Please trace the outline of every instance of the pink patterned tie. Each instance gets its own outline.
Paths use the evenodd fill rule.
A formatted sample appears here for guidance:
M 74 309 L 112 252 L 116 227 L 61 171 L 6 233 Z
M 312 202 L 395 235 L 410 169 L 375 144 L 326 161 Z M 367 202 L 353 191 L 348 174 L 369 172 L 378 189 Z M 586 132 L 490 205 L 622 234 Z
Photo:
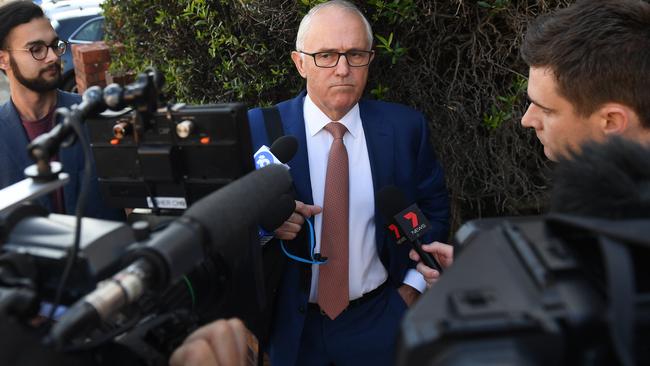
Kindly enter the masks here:
M 348 306 L 349 300 L 348 247 L 349 219 L 349 182 L 348 157 L 346 148 L 343 142 L 343 136 L 348 130 L 343 124 L 336 122 L 331 122 L 324 127 L 334 138 L 330 150 L 328 160 L 324 196 L 322 232 L 321 237 L 321 255 L 327 257 L 327 262 L 319 267 L 318 298 L 318 303 L 321 309 L 327 314 L 330 319 L 334 319 Z

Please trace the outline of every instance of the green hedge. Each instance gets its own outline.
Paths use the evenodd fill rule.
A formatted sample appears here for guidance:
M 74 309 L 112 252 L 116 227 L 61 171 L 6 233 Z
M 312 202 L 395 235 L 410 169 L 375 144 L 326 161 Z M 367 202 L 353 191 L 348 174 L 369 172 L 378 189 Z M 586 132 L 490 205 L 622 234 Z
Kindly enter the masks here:
M 548 164 L 533 132 L 522 129 L 519 122 L 526 105 L 525 97 L 527 69 L 518 56 L 518 48 L 528 20 L 555 7 L 567 5 L 568 0 L 497 0 L 475 1 L 451 0 L 429 1 L 407 0 L 371 0 L 357 3 L 366 14 L 374 27 L 377 56 L 372 63 L 367 96 L 408 104 L 425 113 L 430 118 L 434 148 L 445 168 L 452 199 L 454 224 L 477 217 L 539 213 L 546 200 Z M 242 101 L 252 106 L 273 104 L 293 96 L 305 86 L 290 60 L 299 21 L 309 8 L 320 1 L 240 0 L 233 1 L 199 0 L 107 0 L 104 5 L 110 41 L 118 41 L 124 44 L 123 52 L 113 55 L 113 69 L 136 70 L 152 65 L 164 73 L 167 81 L 166 92 L 171 99 L 192 103 Z

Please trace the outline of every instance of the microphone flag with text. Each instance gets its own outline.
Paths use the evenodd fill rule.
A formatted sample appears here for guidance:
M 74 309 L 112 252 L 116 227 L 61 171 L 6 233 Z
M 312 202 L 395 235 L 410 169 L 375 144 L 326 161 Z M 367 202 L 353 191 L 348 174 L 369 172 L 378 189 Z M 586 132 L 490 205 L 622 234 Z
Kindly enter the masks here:
M 293 196 L 288 194 L 280 197 L 269 205 L 266 210 L 267 213 L 260 222 L 260 228 L 258 233 L 260 240 L 260 245 L 265 246 L 274 236 L 273 231 L 284 223 L 295 210 L 295 202 Z M 263 144 L 254 155 L 255 168 L 259 169 L 272 164 L 279 164 L 289 168 L 286 163 L 292 159 L 297 152 L 298 142 L 294 136 L 289 135 L 285 135 L 276 139 L 269 148 Z
M 203 261 L 216 255 L 220 256 L 225 263 L 237 262 L 247 255 L 249 248 L 235 245 L 238 239 L 244 237 L 250 228 L 258 224 L 269 204 L 288 191 L 292 184 L 290 174 L 284 166 L 271 165 L 250 173 L 232 183 L 194 203 L 182 216 L 149 240 L 141 244 L 131 255 L 132 263 L 113 277 L 99 284 L 97 289 L 80 300 L 53 326 L 49 336 L 53 341 L 60 344 L 95 327 L 138 299 L 148 290 L 164 290 Z
M 442 273 L 442 268 L 435 258 L 429 253 L 422 250 L 422 244 L 419 239 L 432 228 L 428 220 L 416 204 L 408 204 L 402 192 L 396 187 L 391 185 L 383 188 L 377 193 L 377 206 L 379 210 L 388 223 L 388 228 L 398 245 L 408 241 L 420 257 L 424 264 Z
M 274 141 L 270 148 L 263 144 L 254 155 L 254 160 L 256 169 L 259 169 L 271 164 L 285 164 L 293 158 L 297 150 L 298 144 L 297 140 L 294 136 L 288 135 L 284 135 Z

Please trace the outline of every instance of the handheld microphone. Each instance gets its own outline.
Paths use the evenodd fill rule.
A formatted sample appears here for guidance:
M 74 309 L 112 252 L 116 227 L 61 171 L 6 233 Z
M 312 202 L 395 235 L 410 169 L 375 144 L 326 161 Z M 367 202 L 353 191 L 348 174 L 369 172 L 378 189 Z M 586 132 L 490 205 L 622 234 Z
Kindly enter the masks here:
M 274 238 L 273 232 L 287 220 L 295 210 L 295 200 L 290 194 L 283 194 L 266 207 L 264 215 L 260 221 L 260 228 L 259 232 L 260 240 L 260 245 L 263 246 L 267 244 L 270 240 Z
M 280 137 L 274 141 L 270 148 L 264 145 L 263 144 L 253 156 L 256 169 L 259 169 L 271 164 L 283 164 L 286 166 L 287 161 L 291 160 L 297 151 L 298 145 L 297 139 L 294 136 L 286 135 Z
M 125 306 L 136 301 L 148 290 L 163 290 L 215 253 L 221 256 L 226 263 L 240 261 L 246 254 L 248 249 L 231 245 L 233 241 L 246 236 L 246 232 L 261 219 L 265 208 L 291 186 L 291 177 L 285 168 L 278 166 L 270 166 L 251 173 L 194 203 L 180 218 L 139 247 L 133 254 L 135 261 L 110 279 L 99 284 L 97 289 L 76 303 L 51 329 L 50 339 L 60 345 L 75 334 L 81 334 L 86 330 L 91 329 L 121 310 Z
M 419 238 L 425 234 L 431 227 L 430 223 L 415 203 L 408 205 L 403 193 L 396 187 L 391 185 L 383 188 L 377 193 L 377 206 L 389 225 L 388 229 L 392 234 L 398 245 L 408 241 L 420 257 L 423 263 L 441 273 L 443 272 L 442 268 L 435 258 L 435 257 L 423 250 Z
M 298 142 L 294 136 L 284 135 L 275 140 L 269 149 L 264 145 L 254 154 L 255 168 L 259 169 L 271 164 L 279 164 L 289 168 L 286 163 L 292 159 L 297 152 Z M 260 240 L 260 245 L 265 246 L 274 236 L 273 231 L 278 227 L 292 214 L 295 209 L 295 202 L 292 195 L 283 195 L 267 207 L 267 215 L 262 219 L 258 233 Z M 284 220 L 280 221 L 283 216 Z

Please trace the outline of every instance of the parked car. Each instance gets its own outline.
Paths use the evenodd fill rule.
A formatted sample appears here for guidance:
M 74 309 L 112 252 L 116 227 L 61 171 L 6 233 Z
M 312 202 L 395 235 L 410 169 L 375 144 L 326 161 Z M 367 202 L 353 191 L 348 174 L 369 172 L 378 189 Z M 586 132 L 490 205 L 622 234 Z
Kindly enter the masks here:
M 76 92 L 76 84 L 72 51 L 72 45 L 77 44 L 88 44 L 103 40 L 104 36 L 104 16 L 98 16 L 88 20 L 76 29 L 68 39 L 68 41 L 70 50 L 65 53 L 62 57 L 63 71 L 63 82 L 61 89 L 68 91 Z
M 103 10 L 97 5 L 102 1 L 69 1 L 65 0 L 54 3 L 55 7 L 46 7 L 44 2 L 44 10 L 59 38 L 69 43 L 69 48 L 62 57 L 62 83 L 59 88 L 68 91 L 76 91 L 76 85 L 72 52 L 72 44 L 86 44 L 102 40 L 104 35 L 104 18 L 101 14 Z
M 55 12 L 59 12 L 78 9 L 81 10 L 85 8 L 96 7 L 100 7 L 104 0 L 46 0 L 41 2 L 38 2 L 45 13 L 48 15 L 54 14 Z

